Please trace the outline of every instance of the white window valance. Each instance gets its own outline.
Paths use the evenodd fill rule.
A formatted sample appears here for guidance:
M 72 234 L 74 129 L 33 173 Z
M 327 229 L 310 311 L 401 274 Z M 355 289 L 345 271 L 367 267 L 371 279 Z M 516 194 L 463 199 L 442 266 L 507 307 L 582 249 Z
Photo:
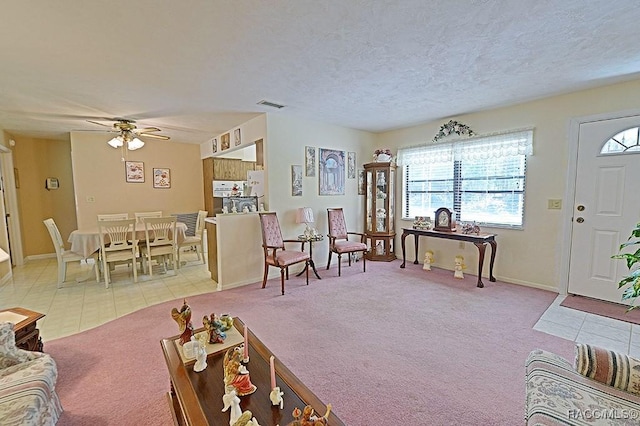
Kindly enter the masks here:
M 423 164 L 430 164 L 448 162 L 455 160 L 479 160 L 521 155 L 532 155 L 533 151 L 532 143 L 533 137 L 533 129 L 528 129 L 512 132 L 488 135 L 446 142 L 440 142 L 400 149 L 398 153 L 398 165 Z

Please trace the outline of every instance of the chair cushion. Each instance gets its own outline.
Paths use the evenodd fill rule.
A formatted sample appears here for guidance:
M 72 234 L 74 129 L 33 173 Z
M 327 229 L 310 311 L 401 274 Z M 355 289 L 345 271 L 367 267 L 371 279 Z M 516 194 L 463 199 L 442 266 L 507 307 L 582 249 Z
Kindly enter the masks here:
M 350 241 L 344 240 L 346 241 L 337 241 L 333 244 L 333 248 L 335 252 L 340 253 L 345 253 L 357 251 L 367 251 L 367 245 L 363 243 L 354 241 Z
M 638 395 L 640 395 L 640 360 L 626 355 L 602 348 L 586 344 L 576 344 L 576 358 L 575 363 L 577 372 L 586 377 L 616 388 Z
M 299 262 L 305 261 L 309 259 L 309 254 L 304 252 L 294 251 L 279 250 L 276 255 L 275 261 L 272 255 L 268 255 L 266 259 L 267 263 L 277 266 L 285 267 Z

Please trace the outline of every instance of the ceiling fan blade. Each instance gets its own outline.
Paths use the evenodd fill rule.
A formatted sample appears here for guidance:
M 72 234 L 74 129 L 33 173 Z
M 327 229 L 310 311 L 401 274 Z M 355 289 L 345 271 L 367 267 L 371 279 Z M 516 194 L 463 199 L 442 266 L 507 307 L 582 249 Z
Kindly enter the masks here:
M 91 120 L 86 120 L 87 122 L 98 125 L 106 127 L 113 128 L 113 124 L 109 125 L 95 121 Z
M 144 137 L 159 139 L 164 140 L 169 140 L 170 138 L 170 137 L 162 135 L 151 134 L 143 133 L 138 133 L 139 136 Z
M 141 134 L 153 132 L 160 132 L 161 130 L 161 129 L 154 127 L 148 127 L 146 128 L 135 130 L 138 134 Z

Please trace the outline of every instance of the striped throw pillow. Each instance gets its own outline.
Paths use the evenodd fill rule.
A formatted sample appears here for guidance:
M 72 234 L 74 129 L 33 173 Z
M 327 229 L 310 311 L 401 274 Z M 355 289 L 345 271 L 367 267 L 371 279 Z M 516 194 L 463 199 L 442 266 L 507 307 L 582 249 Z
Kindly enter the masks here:
M 577 344 L 575 366 L 578 373 L 591 379 L 640 396 L 640 360 L 626 355 L 602 348 L 586 344 Z

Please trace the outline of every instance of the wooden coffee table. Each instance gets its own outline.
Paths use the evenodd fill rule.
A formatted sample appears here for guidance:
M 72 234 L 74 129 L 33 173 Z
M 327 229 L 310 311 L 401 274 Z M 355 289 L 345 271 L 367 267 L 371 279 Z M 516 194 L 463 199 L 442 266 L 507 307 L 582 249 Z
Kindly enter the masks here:
M 223 359 L 225 350 L 209 355 L 207 359 L 207 368 L 199 373 L 193 372 L 193 364 L 184 365 L 176 346 L 177 336 L 161 340 L 161 344 L 171 380 L 171 389 L 168 396 L 176 425 L 225 425 L 229 423 L 229 412 L 222 412 L 223 405 L 222 398 L 224 394 L 223 371 Z M 284 393 L 284 407 L 281 411 L 279 406 L 272 406 L 269 398 L 270 388 L 270 378 L 269 359 L 272 354 L 249 329 L 248 333 L 250 361 L 247 366 L 252 382 L 258 388 L 253 394 L 241 397 L 240 407 L 243 411 L 250 410 L 261 426 L 284 426 L 293 420 L 292 411 L 297 407 L 302 410 L 306 405 L 311 405 L 319 417 L 326 413 L 326 406 L 285 366 L 275 357 L 276 383 Z M 332 412 L 329 418 L 329 426 L 340 426 L 345 424 Z M 238 318 L 234 318 L 234 327 L 243 335 L 245 326 Z
M 22 349 L 32 351 L 43 351 L 43 344 L 37 328 L 37 321 L 45 316 L 44 314 L 18 307 L 14 307 L 0 311 L 0 322 L 8 321 L 14 323 L 14 327 L 16 346 Z

